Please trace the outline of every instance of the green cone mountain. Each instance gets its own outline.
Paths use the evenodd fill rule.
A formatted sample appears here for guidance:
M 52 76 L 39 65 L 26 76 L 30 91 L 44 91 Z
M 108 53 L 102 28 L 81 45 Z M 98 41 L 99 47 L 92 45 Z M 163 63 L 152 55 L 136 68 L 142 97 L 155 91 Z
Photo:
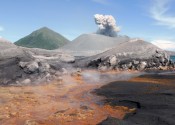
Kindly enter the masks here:
M 65 37 L 54 31 L 46 27 L 42 27 L 44 28 L 41 28 L 33 32 L 27 36 L 15 42 L 16 45 L 30 48 L 39 48 L 51 50 L 56 49 L 63 46 L 69 42 L 69 40 L 65 38 Z

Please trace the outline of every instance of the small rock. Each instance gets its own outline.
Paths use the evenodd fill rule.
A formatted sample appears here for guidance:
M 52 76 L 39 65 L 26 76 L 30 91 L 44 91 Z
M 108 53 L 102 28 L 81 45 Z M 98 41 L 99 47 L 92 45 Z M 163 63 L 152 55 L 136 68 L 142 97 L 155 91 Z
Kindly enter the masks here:
M 132 68 L 132 62 L 129 62 L 129 63 L 125 65 L 130 69 Z
M 127 53 L 125 52 L 123 52 L 123 56 L 126 57 L 127 55 Z
M 78 72 L 82 72 L 81 68 L 77 68 L 76 71 Z
M 165 58 L 164 57 L 160 57 L 160 59 L 159 59 L 161 63 L 164 63 L 165 62 Z
M 167 70 L 169 68 L 166 66 L 159 66 L 159 69 L 162 70 Z
M 22 84 L 26 85 L 31 83 L 31 80 L 30 79 L 26 79 L 22 81 L 21 84 Z
M 47 63 L 40 63 L 39 72 L 43 73 L 44 72 L 48 72 L 50 68 L 50 65 Z
M 163 56 L 162 54 L 158 53 L 156 53 L 155 56 L 157 58 L 159 58 Z
M 53 70 L 55 69 L 50 69 L 49 72 L 51 74 L 55 74 L 59 71 Z
M 25 66 L 29 63 L 27 62 L 19 62 L 19 66 L 22 68 L 27 67 Z
M 68 71 L 64 68 L 62 68 L 62 74 L 64 75 L 68 74 Z
M 102 60 L 103 59 L 99 58 L 95 60 L 92 60 L 87 64 L 88 66 L 97 68 L 100 64 L 102 61 Z
M 36 61 L 32 61 L 34 62 L 31 62 L 27 64 L 25 72 L 28 73 L 32 73 L 37 72 L 37 71 L 39 68 L 39 66 L 37 62 Z
M 24 124 L 25 125 L 38 125 L 38 123 L 36 121 L 32 120 L 26 120 Z
M 108 70 L 108 67 L 106 66 L 100 66 L 99 65 L 98 70 L 104 72 Z
M 47 73 L 45 77 L 48 78 L 52 77 L 51 76 L 50 73 Z
M 72 75 L 71 76 L 77 77 L 75 76 L 81 76 L 81 73 L 79 72 L 74 72 L 70 74 Z
M 136 65 L 140 64 L 139 63 L 139 61 L 133 60 L 133 64 Z
M 146 62 L 141 62 L 138 68 L 140 69 L 138 70 L 144 70 L 147 64 Z
M 49 82 L 52 80 L 52 75 L 51 77 L 50 73 L 47 73 L 44 78 L 45 78 L 46 81 Z
M 20 84 L 20 82 L 18 81 L 16 81 L 16 84 Z
M 63 80 L 63 79 L 60 75 L 58 78 L 57 76 L 57 81 L 62 82 Z
M 81 73 L 81 69 L 79 68 L 77 68 L 76 71 L 72 72 L 71 75 L 72 76 L 81 76 L 82 74 Z
M 85 110 L 93 110 L 91 107 L 83 105 L 82 106 L 81 104 L 80 109 Z
M 58 70 L 55 74 L 55 76 L 61 76 L 63 74 L 59 71 Z
M 126 64 L 122 64 L 124 65 L 121 65 L 122 70 L 128 70 L 128 68 Z
M 114 56 L 109 57 L 109 62 L 111 66 L 113 66 L 117 65 L 117 60 L 116 56 L 112 55 Z
M 75 60 L 74 56 L 68 55 L 69 54 L 65 54 L 61 55 L 60 59 L 62 62 L 71 63 L 75 62 Z

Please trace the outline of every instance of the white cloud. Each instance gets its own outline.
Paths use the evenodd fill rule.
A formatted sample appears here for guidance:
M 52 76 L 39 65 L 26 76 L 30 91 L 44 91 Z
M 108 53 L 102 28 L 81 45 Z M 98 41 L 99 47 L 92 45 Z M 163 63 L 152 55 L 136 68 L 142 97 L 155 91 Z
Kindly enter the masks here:
M 92 0 L 92 1 L 100 4 L 104 4 L 104 5 L 108 4 L 108 1 L 106 0 Z
M 4 29 L 1 25 L 0 27 L 0 31 L 3 31 Z
M 174 16 L 169 13 L 169 10 L 171 6 L 170 5 L 172 0 L 153 0 L 153 5 L 150 10 L 151 17 L 157 21 L 156 23 L 157 25 L 161 25 L 168 26 L 170 28 L 175 28 L 175 14 Z
M 174 41 L 162 40 L 153 40 L 151 43 L 157 46 L 162 49 L 167 50 L 171 50 L 175 51 L 175 41 L 173 42 Z

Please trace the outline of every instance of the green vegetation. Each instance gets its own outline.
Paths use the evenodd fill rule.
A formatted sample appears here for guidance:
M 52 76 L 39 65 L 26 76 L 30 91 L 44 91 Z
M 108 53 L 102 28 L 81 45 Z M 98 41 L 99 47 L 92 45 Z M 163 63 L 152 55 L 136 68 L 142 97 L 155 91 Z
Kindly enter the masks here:
M 29 35 L 21 39 L 14 43 L 17 44 L 15 45 L 31 48 L 39 48 L 51 50 L 56 49 L 63 46 L 69 42 L 69 40 L 68 40 L 64 37 L 58 33 L 55 32 L 46 27 L 44 27 L 40 29 L 33 32 Z

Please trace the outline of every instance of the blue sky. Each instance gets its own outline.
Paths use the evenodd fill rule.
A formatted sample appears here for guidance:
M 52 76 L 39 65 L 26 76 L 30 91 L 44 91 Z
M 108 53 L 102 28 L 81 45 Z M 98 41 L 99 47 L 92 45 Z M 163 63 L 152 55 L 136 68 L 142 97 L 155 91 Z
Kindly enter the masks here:
M 120 35 L 127 35 L 131 37 L 138 37 L 154 43 L 171 50 L 175 49 L 175 0 L 0 0 L 0 36 L 5 38 L 13 42 L 29 34 L 33 31 L 42 27 L 46 26 L 65 36 L 66 37 L 71 40 L 75 38 L 84 33 L 91 33 L 96 31 L 98 27 L 95 25 L 93 15 L 96 14 L 107 14 L 112 15 L 116 18 L 117 25 L 121 27 Z

